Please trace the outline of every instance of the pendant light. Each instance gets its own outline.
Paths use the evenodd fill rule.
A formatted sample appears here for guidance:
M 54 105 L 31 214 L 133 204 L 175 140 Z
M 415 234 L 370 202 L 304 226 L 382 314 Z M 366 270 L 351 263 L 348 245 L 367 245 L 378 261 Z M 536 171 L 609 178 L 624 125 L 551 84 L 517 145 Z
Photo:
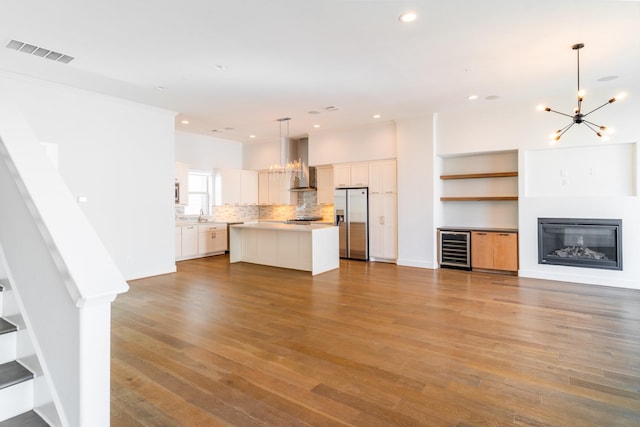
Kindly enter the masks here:
M 577 106 L 574 110 L 573 114 L 567 114 L 554 110 L 547 106 L 539 106 L 538 109 L 562 115 L 571 118 L 571 122 L 551 135 L 554 142 L 559 140 L 574 124 L 584 124 L 600 138 L 602 138 L 604 132 L 611 133 L 612 130 L 603 125 L 598 125 L 586 119 L 587 116 L 603 107 L 616 101 L 622 98 L 624 93 L 610 99 L 606 102 L 598 107 L 584 114 L 582 108 L 582 103 L 585 93 L 585 91 L 580 88 L 580 60 L 579 51 L 584 47 L 583 43 L 573 44 L 572 49 L 576 51 L 577 55 Z
M 300 159 L 294 160 L 289 159 L 290 146 L 289 131 L 289 121 L 292 119 L 288 117 L 280 118 L 275 120 L 279 122 L 280 144 L 280 164 L 272 164 L 269 168 L 269 173 L 276 174 L 283 174 L 290 175 L 302 173 L 302 164 Z M 286 122 L 286 136 L 282 136 L 282 124 Z

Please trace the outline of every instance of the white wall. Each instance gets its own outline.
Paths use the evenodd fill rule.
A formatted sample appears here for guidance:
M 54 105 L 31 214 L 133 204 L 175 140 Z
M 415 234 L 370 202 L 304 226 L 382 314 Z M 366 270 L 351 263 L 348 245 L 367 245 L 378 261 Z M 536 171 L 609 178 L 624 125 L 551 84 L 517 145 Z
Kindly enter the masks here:
M 395 122 L 386 122 L 366 127 L 361 127 L 335 132 L 313 134 L 309 136 L 309 165 L 317 165 L 387 159 L 395 158 L 397 153 L 396 132 Z
M 435 268 L 435 246 L 434 179 L 433 167 L 434 161 L 434 145 L 433 140 L 434 124 L 433 119 L 431 115 L 397 122 L 397 129 L 398 201 L 398 264 L 402 265 L 429 268 Z
M 175 131 L 175 160 L 181 162 L 188 164 L 190 168 L 194 169 L 209 170 L 216 168 L 243 169 L 243 148 L 242 143 L 228 140 L 201 135 L 191 134 L 185 132 Z
M 280 157 L 280 140 L 277 139 L 272 142 L 265 143 L 245 144 L 243 148 L 243 169 L 250 170 L 262 170 L 267 169 L 272 165 L 279 164 L 281 160 Z
M 445 155 L 518 149 L 519 153 L 519 189 L 518 214 L 521 276 L 623 287 L 640 288 L 640 271 L 633 260 L 640 259 L 640 228 L 640 202 L 637 195 L 638 181 L 638 161 L 637 148 L 633 160 L 634 182 L 630 183 L 628 175 L 624 186 L 636 188 L 635 195 L 620 194 L 618 188 L 606 195 L 588 190 L 586 186 L 561 189 L 561 180 L 551 184 L 550 175 L 559 175 L 553 156 L 546 161 L 531 163 L 527 161 L 528 155 L 537 156 L 533 150 L 549 149 L 549 134 L 568 123 L 570 119 L 549 113 L 536 111 L 532 102 L 515 101 L 487 105 L 465 111 L 440 113 L 436 138 L 438 155 Z M 570 267 L 562 267 L 537 264 L 537 217 L 623 218 L 624 271 L 618 272 Z M 637 143 L 640 139 L 640 123 L 637 118 L 640 107 L 640 95 L 607 106 L 589 116 L 592 121 L 615 128 L 616 132 L 609 142 L 602 142 L 583 125 L 576 125 L 565 134 L 554 150 L 571 150 L 566 168 L 585 170 L 582 166 L 585 162 L 599 171 L 609 171 L 606 179 L 622 179 L 607 162 L 617 162 L 615 155 L 602 156 L 583 153 L 584 148 L 623 143 Z M 583 104 L 587 109 L 610 97 L 610 93 L 592 91 Z M 550 104 L 560 111 L 571 111 L 572 99 L 557 98 Z
M 57 144 L 59 148 L 59 173 L 73 194 L 86 196 L 88 201 L 80 205 L 126 280 L 175 271 L 174 250 L 174 202 L 173 198 L 174 170 L 174 113 L 90 92 L 7 74 L 0 74 L 0 88 L 4 97 L 11 97 L 27 119 L 39 140 Z

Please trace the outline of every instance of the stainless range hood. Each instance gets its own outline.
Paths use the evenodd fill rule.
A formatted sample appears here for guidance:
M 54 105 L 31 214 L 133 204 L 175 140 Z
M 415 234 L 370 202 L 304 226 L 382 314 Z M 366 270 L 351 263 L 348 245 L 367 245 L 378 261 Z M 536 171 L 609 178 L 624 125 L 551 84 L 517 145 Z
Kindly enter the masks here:
M 287 137 L 281 137 L 281 164 L 285 165 L 294 162 L 300 162 L 301 168 L 299 172 L 292 174 L 290 186 L 290 191 L 298 192 L 311 191 L 316 191 L 316 168 L 308 166 L 308 138 L 294 139 Z

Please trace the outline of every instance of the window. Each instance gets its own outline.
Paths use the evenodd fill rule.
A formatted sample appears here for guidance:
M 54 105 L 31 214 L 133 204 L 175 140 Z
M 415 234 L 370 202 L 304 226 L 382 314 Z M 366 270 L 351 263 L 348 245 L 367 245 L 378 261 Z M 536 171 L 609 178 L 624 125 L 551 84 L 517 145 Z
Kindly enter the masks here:
M 185 215 L 197 215 L 199 214 L 210 215 L 210 204 L 212 188 L 212 172 L 190 170 L 188 174 L 188 201 L 185 207 Z

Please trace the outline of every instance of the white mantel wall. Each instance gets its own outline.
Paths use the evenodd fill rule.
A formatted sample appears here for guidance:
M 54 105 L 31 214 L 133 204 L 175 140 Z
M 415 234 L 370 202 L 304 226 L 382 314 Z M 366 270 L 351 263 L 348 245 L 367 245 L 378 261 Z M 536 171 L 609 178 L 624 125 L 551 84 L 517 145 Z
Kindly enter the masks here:
M 8 74 L 0 74 L 0 89 L 4 97 L 10 97 L 21 110 L 40 141 L 58 144 L 59 174 L 74 195 L 88 197 L 81 207 L 125 278 L 130 279 L 175 272 L 174 235 L 174 203 L 173 196 L 174 170 L 174 112 L 167 111 L 95 93 Z

